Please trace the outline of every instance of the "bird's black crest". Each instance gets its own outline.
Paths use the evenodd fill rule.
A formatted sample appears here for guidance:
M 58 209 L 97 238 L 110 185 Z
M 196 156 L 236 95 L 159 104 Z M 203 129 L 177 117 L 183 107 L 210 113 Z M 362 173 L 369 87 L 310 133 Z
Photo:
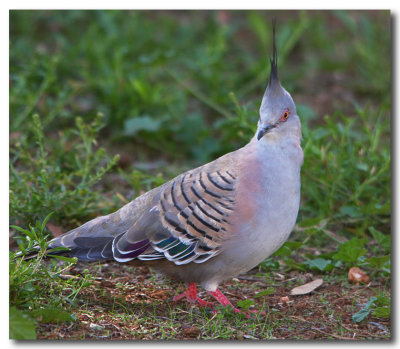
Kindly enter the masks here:
M 272 23 L 273 39 L 273 52 L 272 59 L 270 59 L 271 65 L 271 70 L 269 82 L 271 84 L 273 80 L 275 80 L 279 81 L 277 64 L 278 62 L 276 44 L 276 20 L 274 19 Z

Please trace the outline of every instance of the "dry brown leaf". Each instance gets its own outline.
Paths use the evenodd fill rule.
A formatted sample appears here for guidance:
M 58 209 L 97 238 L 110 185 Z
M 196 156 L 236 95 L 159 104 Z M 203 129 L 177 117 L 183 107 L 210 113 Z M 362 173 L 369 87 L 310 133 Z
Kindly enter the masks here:
M 313 291 L 324 283 L 322 279 L 317 279 L 310 282 L 300 286 L 294 288 L 290 291 L 290 295 L 302 295 L 307 294 Z
M 183 334 L 186 336 L 191 337 L 196 337 L 200 332 L 199 328 L 196 326 L 192 326 L 194 327 L 188 327 L 183 330 Z
M 169 298 L 169 292 L 166 290 L 156 290 L 151 292 L 150 293 L 151 297 L 154 298 L 161 299 L 165 299 Z
M 349 269 L 348 276 L 348 281 L 357 285 L 361 282 L 368 284 L 370 281 L 370 279 L 368 275 L 358 267 L 353 267 Z

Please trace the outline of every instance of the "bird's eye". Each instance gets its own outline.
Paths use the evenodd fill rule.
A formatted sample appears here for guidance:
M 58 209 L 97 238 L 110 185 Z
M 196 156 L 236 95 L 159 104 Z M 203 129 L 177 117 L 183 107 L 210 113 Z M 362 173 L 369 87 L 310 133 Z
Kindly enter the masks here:
M 281 115 L 280 120 L 282 122 L 286 121 L 290 114 L 289 108 L 288 110 L 287 107 Z

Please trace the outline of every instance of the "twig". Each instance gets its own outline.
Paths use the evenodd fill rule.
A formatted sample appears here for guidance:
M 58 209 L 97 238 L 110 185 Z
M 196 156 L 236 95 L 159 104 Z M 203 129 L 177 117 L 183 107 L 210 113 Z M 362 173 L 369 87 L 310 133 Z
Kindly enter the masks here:
M 244 276 L 238 276 L 237 279 L 249 281 L 261 282 L 267 284 L 266 282 L 261 279 L 257 278 L 248 277 Z
M 211 322 L 218 314 L 218 312 L 215 312 L 213 316 L 200 328 L 203 329 L 209 324 L 207 323 Z
M 325 229 L 321 229 L 325 234 L 334 240 L 340 243 L 342 243 L 348 241 L 348 239 L 344 237 L 340 236 L 329 230 Z
M 314 327 L 310 329 L 315 330 L 326 335 L 334 337 L 339 339 L 348 340 L 356 340 L 356 338 L 350 337 L 345 337 L 333 334 L 328 333 L 317 328 L 314 328 Z
M 236 294 L 231 293 L 228 291 L 223 292 L 227 295 L 235 297 L 235 298 L 244 299 L 244 297 Z
M 61 274 L 57 276 L 64 280 L 68 280 L 72 279 L 79 280 L 84 280 L 85 278 L 75 275 Z M 97 282 L 99 282 L 103 279 L 100 277 L 93 277 L 94 280 L 92 281 Z

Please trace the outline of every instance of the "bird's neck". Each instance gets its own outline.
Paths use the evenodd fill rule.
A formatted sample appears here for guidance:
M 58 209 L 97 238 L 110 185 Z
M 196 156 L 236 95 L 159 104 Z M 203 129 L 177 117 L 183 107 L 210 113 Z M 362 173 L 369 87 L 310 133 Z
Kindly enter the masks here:
M 268 148 L 270 149 L 275 147 L 284 148 L 288 146 L 293 146 L 300 147 L 301 141 L 301 134 L 293 133 L 288 133 L 284 135 L 272 132 L 266 135 L 259 140 L 258 140 L 256 135 L 250 140 L 249 145 L 251 145 L 261 149 Z
M 301 166 L 303 162 L 303 152 L 300 144 L 301 142 L 301 137 L 295 133 L 289 133 L 284 135 L 271 133 L 258 140 L 257 140 L 256 136 L 252 138 L 248 145 L 248 147 L 258 160 L 263 162 L 266 161 L 270 161 L 274 159 L 282 159 L 286 158 L 290 161 L 293 161 L 293 166 Z

